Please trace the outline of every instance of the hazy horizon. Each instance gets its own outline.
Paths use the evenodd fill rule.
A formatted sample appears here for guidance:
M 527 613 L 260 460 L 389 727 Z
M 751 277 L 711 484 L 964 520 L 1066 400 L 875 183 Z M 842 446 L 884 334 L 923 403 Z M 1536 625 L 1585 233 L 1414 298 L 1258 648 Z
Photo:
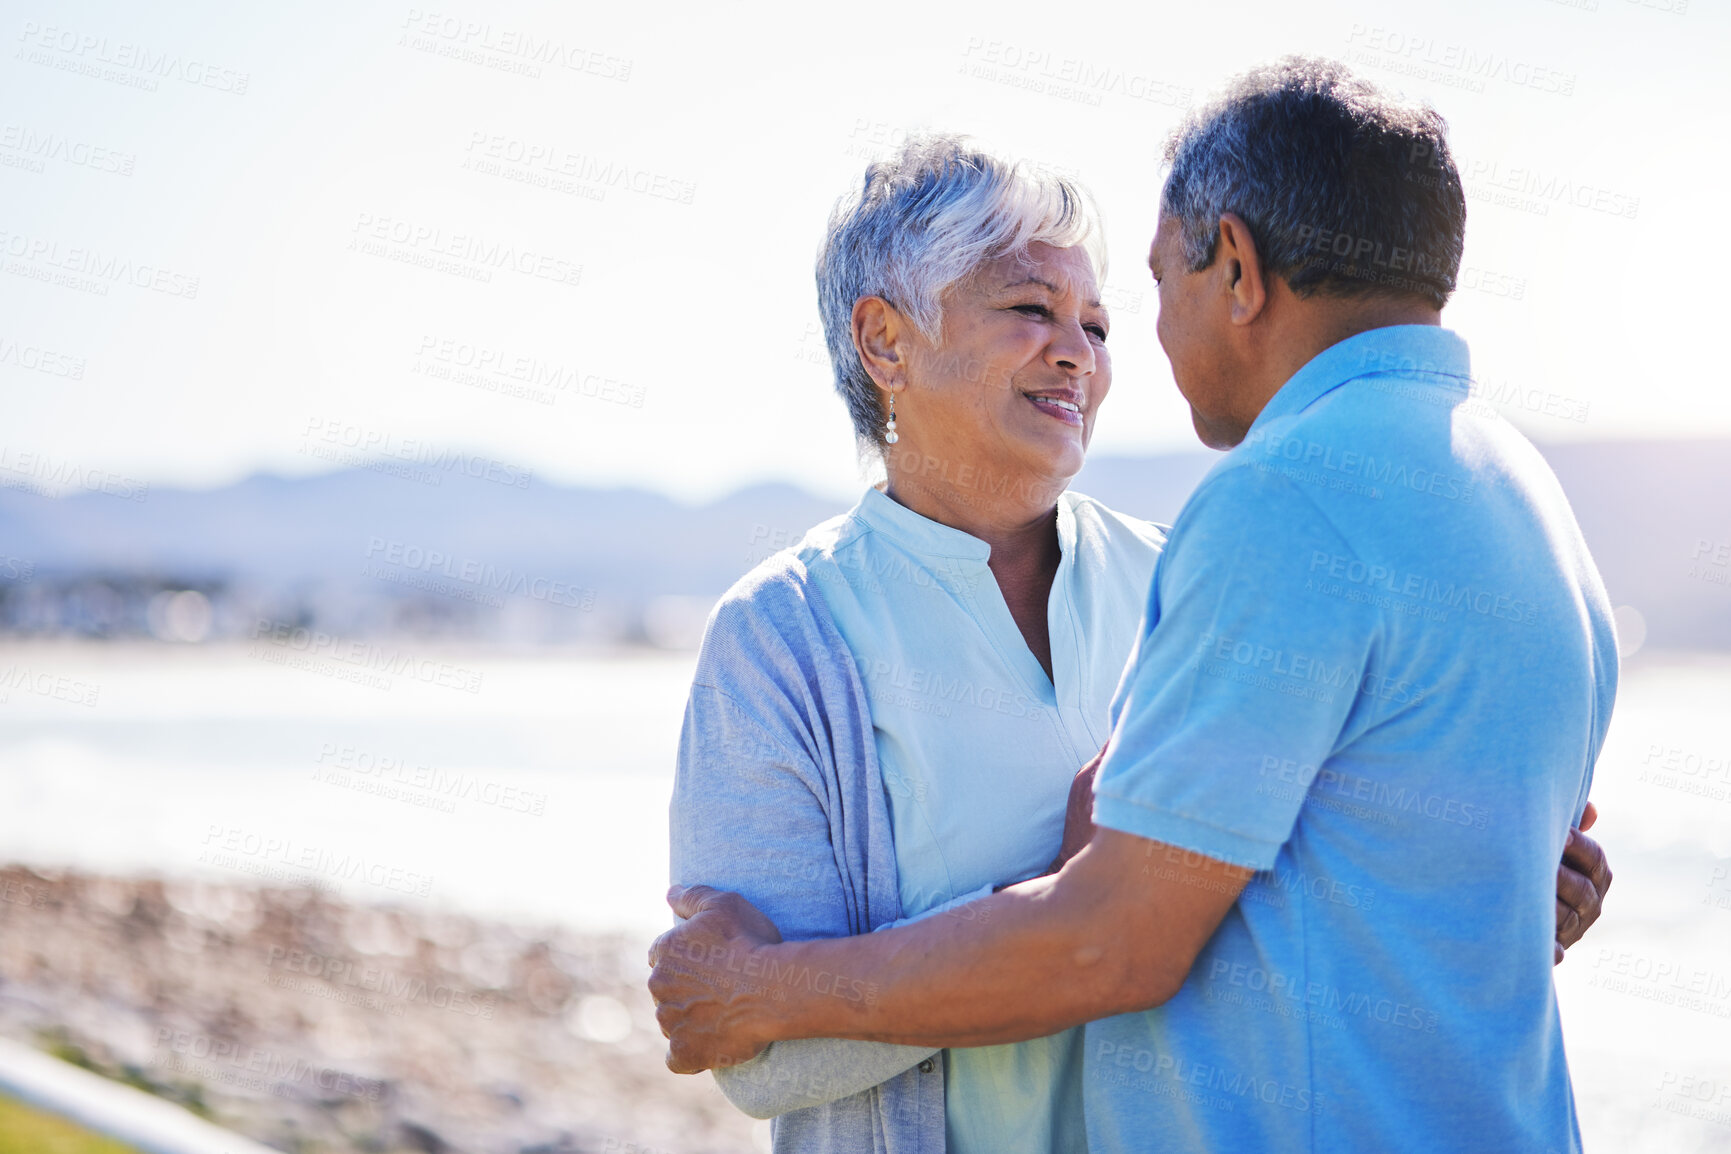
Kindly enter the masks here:
M 1134 455 L 1196 446 L 1153 332 L 1155 303 L 1144 265 L 1163 140 L 1187 107 L 1243 68 L 1295 50 L 1341 57 L 1368 79 L 1427 98 L 1449 119 L 1470 202 L 1462 286 L 1444 319 L 1469 338 L 1484 387 L 1539 398 L 1513 418 L 1540 441 L 1731 435 L 1731 392 L 1718 387 L 1715 331 L 1704 294 L 1664 291 L 1637 264 L 1674 220 L 1706 216 L 1731 167 L 1707 125 L 1724 89 L 1725 9 L 1621 0 L 1449 6 L 1263 5 L 1223 36 L 1203 9 L 1105 14 L 1055 26 L 1038 7 L 880 10 L 895 52 L 833 11 L 708 8 L 682 13 L 677 41 L 630 11 L 528 3 L 433 9 L 378 3 L 243 12 L 206 4 L 153 13 L 106 1 L 16 17 L 0 93 L 14 111 L 0 127 L 0 239 L 5 452 L 43 454 L 152 486 L 213 487 L 263 470 L 296 475 L 327 470 L 320 443 L 466 450 L 565 484 L 641 486 L 694 501 L 774 478 L 832 494 L 858 489 L 854 443 L 817 332 L 811 263 L 827 212 L 873 158 L 916 129 L 949 129 L 1073 174 L 1093 190 L 1107 219 L 1116 385 L 1098 428 L 1097 452 Z M 1716 268 L 1731 242 L 1706 229 L 1698 261 Z

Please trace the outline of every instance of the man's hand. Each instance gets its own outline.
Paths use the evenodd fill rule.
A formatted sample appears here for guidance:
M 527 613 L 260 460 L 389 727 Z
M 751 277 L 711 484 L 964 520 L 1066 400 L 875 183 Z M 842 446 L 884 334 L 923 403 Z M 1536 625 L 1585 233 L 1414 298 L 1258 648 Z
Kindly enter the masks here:
M 1096 831 L 1092 817 L 1094 780 L 1108 748 L 1104 747 L 1078 771 L 1071 783 L 1061 846 L 1057 856 L 1046 870 L 1048 874 L 1056 873 L 1089 843 Z
M 1557 881 L 1557 935 L 1554 947 L 1554 964 L 1560 964 L 1564 957 L 1564 951 L 1580 939 L 1600 915 L 1603 900 L 1613 878 L 1602 848 L 1583 832 L 1596 823 L 1596 809 L 1590 801 L 1585 808 L 1579 828 L 1571 831 L 1566 843 Z
M 763 994 L 764 979 L 756 963 L 748 964 L 754 949 L 783 940 L 774 924 L 742 896 L 700 886 L 669 888 L 667 899 L 675 914 L 687 920 L 658 938 L 649 949 L 649 964 L 654 968 L 648 983 L 663 1034 L 671 1040 L 665 1063 L 672 1072 L 690 1074 L 749 1061 L 766 1047 L 770 1039 L 753 1037 L 746 1025 L 753 994 Z

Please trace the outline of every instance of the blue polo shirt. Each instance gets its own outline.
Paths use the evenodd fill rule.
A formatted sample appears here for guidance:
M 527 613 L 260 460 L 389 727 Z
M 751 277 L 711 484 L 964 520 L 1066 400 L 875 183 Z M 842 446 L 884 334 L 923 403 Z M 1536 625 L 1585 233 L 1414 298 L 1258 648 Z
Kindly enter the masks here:
M 1438 326 L 1399 326 L 1364 332 L 1327 349 L 1294 374 L 1189 500 L 1156 567 L 1142 634 L 1114 702 L 1113 745 L 1097 779 L 1096 822 L 1152 840 L 1145 869 L 1155 877 L 1193 853 L 1259 870 L 1168 1005 L 1087 1025 L 1084 1086 L 1091 1151 L 1578 1151 L 1579 1137 L 1551 977 L 1555 874 L 1567 831 L 1582 811 L 1615 694 L 1616 651 L 1606 594 L 1557 480 L 1529 441 L 1470 398 L 1467 346 Z

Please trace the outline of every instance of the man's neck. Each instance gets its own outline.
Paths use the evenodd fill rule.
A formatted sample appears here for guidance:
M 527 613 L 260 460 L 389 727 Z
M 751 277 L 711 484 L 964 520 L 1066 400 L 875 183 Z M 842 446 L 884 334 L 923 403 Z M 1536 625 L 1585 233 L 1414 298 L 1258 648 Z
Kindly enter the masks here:
M 1265 353 L 1255 374 L 1255 383 L 1247 392 L 1240 439 L 1275 394 L 1305 365 L 1329 348 L 1359 334 L 1376 329 L 1401 325 L 1441 325 L 1441 311 L 1426 303 L 1409 299 L 1365 300 L 1331 298 L 1298 299 L 1287 290 L 1288 299 L 1284 323 L 1273 328 L 1263 342 Z

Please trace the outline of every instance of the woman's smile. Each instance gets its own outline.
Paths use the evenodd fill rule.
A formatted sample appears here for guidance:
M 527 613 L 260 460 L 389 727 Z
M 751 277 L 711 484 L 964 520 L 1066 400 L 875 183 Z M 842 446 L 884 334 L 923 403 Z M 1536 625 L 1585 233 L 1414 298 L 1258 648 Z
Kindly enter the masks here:
M 1078 429 L 1083 427 L 1083 407 L 1086 397 L 1078 390 L 1055 390 L 1045 392 L 1024 394 L 1034 407 L 1046 415 Z

